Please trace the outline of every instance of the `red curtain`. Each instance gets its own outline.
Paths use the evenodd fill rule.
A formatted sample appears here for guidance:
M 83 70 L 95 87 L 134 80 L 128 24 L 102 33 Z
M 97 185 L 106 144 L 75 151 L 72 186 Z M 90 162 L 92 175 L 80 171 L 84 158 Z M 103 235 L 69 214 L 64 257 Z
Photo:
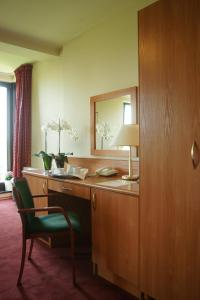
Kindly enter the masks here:
M 16 82 L 16 97 L 15 120 L 14 132 L 13 145 L 13 172 L 14 176 L 21 176 L 21 172 L 24 166 L 31 166 L 31 98 L 32 76 L 32 65 L 30 64 L 21 65 L 21 66 L 15 70 Z

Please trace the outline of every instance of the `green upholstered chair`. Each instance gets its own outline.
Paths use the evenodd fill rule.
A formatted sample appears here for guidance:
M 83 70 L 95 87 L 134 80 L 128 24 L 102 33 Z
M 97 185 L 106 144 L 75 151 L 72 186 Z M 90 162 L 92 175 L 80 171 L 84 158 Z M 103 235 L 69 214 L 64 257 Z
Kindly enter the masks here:
M 13 183 L 13 197 L 16 202 L 21 219 L 22 223 L 22 247 L 21 264 L 18 278 L 17 285 L 21 285 L 21 279 L 23 274 L 26 252 L 26 240 L 29 239 L 31 240 L 29 253 L 28 258 L 30 261 L 33 247 L 34 239 L 40 237 L 54 237 L 60 235 L 70 239 L 70 246 L 72 262 L 72 272 L 73 284 L 76 284 L 75 263 L 74 242 L 75 244 L 75 234 L 80 231 L 80 224 L 77 216 L 74 212 L 66 211 L 61 207 L 56 206 L 52 207 L 34 208 L 33 198 L 45 197 L 48 195 L 32 195 L 27 181 L 25 178 L 14 178 Z M 35 212 L 42 212 L 41 211 L 50 212 L 50 214 L 41 216 L 35 216 Z

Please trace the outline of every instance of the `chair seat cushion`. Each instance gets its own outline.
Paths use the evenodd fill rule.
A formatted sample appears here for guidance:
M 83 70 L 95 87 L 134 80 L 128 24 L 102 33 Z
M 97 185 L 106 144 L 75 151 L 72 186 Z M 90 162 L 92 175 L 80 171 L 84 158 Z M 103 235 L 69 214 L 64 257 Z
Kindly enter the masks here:
M 65 231 L 69 228 L 68 224 L 63 214 L 59 213 L 53 213 L 48 215 L 42 216 L 34 217 L 33 221 L 29 226 L 29 230 L 28 228 L 29 233 L 46 232 L 52 233 L 56 232 Z M 69 212 L 67 212 L 73 228 L 76 231 L 80 231 L 80 224 L 78 218 L 78 216 L 73 212 L 67 211 Z

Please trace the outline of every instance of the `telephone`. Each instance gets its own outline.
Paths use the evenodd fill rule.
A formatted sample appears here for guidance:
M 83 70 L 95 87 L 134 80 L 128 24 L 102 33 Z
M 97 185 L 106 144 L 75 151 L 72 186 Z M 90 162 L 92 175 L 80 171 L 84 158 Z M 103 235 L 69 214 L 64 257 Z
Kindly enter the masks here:
M 117 170 L 110 167 L 103 167 L 101 168 L 96 170 L 96 174 L 100 175 L 101 176 L 111 176 L 117 174 L 118 172 Z

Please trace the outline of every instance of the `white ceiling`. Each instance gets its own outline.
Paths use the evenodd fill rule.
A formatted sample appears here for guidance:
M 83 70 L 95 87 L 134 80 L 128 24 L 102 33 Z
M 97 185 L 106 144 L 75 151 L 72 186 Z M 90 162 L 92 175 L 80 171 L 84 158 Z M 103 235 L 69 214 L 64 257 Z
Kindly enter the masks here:
M 136 9 L 145 3 L 154 2 L 150 0 L 0 0 L 0 72 L 10 73 L 22 63 L 32 62 L 44 59 L 50 56 L 58 56 L 63 45 L 95 26 L 105 21 L 114 15 L 119 15 L 134 5 Z

